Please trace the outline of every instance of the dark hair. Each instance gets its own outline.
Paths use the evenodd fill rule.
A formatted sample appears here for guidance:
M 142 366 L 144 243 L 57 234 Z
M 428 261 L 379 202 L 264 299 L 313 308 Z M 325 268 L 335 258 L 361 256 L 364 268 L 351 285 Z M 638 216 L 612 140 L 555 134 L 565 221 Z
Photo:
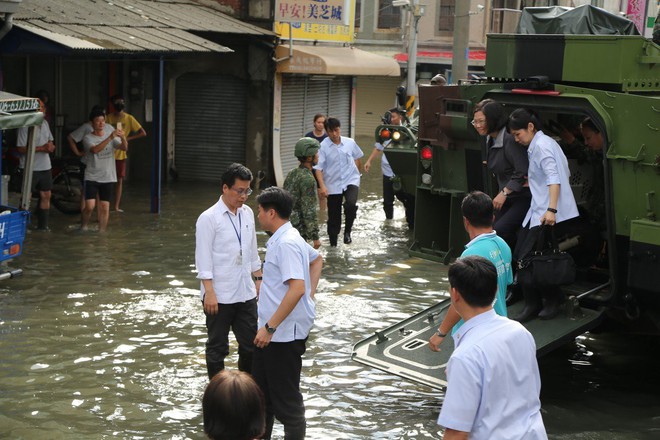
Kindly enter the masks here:
M 294 200 L 290 192 L 282 188 L 276 187 L 270 187 L 263 190 L 257 198 L 257 203 L 265 210 L 274 209 L 281 219 L 288 219 L 290 216 L 293 208 Z
M 221 180 L 222 185 L 227 185 L 228 188 L 231 188 L 235 183 L 236 179 L 249 181 L 251 182 L 253 178 L 251 171 L 246 167 L 239 163 L 232 163 L 222 175 Z
M 49 94 L 46 90 L 42 89 L 41 89 L 37 91 L 34 96 L 44 102 L 49 98 Z
M 507 116 L 502 105 L 490 99 L 488 99 L 481 102 L 475 106 L 474 112 L 480 111 L 484 114 L 486 122 L 486 128 L 488 133 L 498 132 L 503 128 L 507 126 Z
M 205 390 L 202 401 L 204 426 L 204 433 L 213 440 L 250 440 L 261 437 L 265 430 L 265 403 L 263 393 L 249 374 L 239 371 L 223 370 L 212 378 Z
M 96 118 L 101 116 L 106 117 L 106 113 L 104 109 L 103 109 L 99 106 L 94 106 L 91 110 L 89 116 L 89 121 L 93 121 Z
M 398 107 L 394 107 L 387 111 L 390 113 L 396 113 L 403 117 L 405 113 L 405 110 L 399 109 Z
M 337 118 L 331 117 L 327 118 L 324 123 L 324 127 L 327 131 L 331 131 L 341 126 L 340 122 Z
M 587 117 L 580 123 L 581 128 L 587 128 L 597 134 L 601 132 L 600 131 L 595 124 L 591 118 Z
M 497 281 L 497 270 L 493 263 L 485 258 L 480 256 L 473 255 L 458 259 L 449 266 L 448 275 L 450 286 L 456 289 L 460 294 L 467 304 L 473 307 L 486 307 L 493 304 L 498 286 Z
M 491 102 L 495 102 L 493 99 L 487 98 L 480 101 L 476 104 L 475 105 L 473 110 L 473 114 L 479 111 L 483 112 L 483 107 L 487 104 Z
M 326 118 L 326 116 L 324 114 L 318 113 L 314 115 L 313 122 L 316 122 L 319 118 L 324 117 L 322 118 Z
M 430 83 L 430 84 L 435 85 L 445 85 L 447 82 L 447 80 L 444 75 L 440 74 L 437 74 L 431 78 Z
M 114 103 L 114 101 L 119 100 L 124 100 L 124 97 L 120 94 L 114 94 L 110 99 L 110 101 Z
M 509 118 L 508 126 L 509 130 L 514 130 L 527 129 L 529 123 L 532 123 L 536 131 L 542 130 L 542 125 L 537 113 L 531 109 L 519 108 L 512 112 Z
M 494 210 L 491 197 L 480 191 L 473 191 L 464 197 L 461 204 L 462 215 L 475 227 L 492 227 Z
M 106 110 L 103 106 L 99 105 L 95 105 L 91 108 L 90 113 L 91 115 L 91 112 L 101 112 L 105 115 L 106 114 Z

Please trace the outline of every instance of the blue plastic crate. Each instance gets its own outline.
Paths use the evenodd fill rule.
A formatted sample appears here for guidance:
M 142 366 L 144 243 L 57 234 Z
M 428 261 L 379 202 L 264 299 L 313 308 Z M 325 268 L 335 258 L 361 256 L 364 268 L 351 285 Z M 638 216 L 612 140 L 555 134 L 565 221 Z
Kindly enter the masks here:
M 23 248 L 23 242 L 25 237 L 27 225 L 29 220 L 29 212 L 25 211 L 20 211 L 15 208 L 4 206 L 0 206 L 0 213 L 9 211 L 11 212 L 0 215 L 0 248 L 2 252 L 0 256 L 0 261 L 5 261 L 21 255 Z

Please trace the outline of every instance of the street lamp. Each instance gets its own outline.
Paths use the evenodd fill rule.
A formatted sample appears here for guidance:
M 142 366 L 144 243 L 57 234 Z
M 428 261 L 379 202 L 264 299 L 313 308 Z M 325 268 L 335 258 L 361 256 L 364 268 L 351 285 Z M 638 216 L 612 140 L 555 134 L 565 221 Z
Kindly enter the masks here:
M 419 20 L 425 13 L 425 5 L 420 5 L 418 0 L 392 0 L 392 6 L 404 8 L 408 13 L 408 51 L 407 74 L 407 97 L 408 95 L 407 109 L 409 110 L 414 101 L 416 86 L 417 43 L 418 24 Z

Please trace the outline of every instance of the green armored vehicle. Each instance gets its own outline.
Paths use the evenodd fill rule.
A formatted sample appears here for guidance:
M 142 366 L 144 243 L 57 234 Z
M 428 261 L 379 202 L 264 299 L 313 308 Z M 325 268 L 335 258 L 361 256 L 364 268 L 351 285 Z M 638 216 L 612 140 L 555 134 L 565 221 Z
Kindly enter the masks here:
M 568 300 L 560 317 L 549 321 L 534 320 L 525 324 L 535 337 L 540 355 L 599 325 L 606 317 L 615 319 L 618 330 L 660 334 L 660 46 L 640 36 L 602 35 L 489 35 L 485 77 L 481 82 L 447 86 L 419 86 L 419 130 L 416 148 L 385 149 L 395 174 L 412 176 L 411 167 L 403 168 L 402 155 L 415 156 L 415 226 L 411 255 L 448 263 L 461 254 L 468 237 L 464 230 L 460 206 L 463 197 L 472 190 L 481 190 L 493 195 L 498 190 L 484 166 L 485 144 L 471 125 L 475 104 L 488 97 L 502 104 L 508 113 L 519 107 L 531 108 L 538 112 L 550 136 L 558 121 L 580 121 L 590 117 L 605 139 L 602 158 L 597 163 L 569 158 L 572 189 L 579 206 L 588 208 L 587 197 L 599 188 L 602 222 L 602 260 L 600 264 L 579 268 L 576 283 L 564 288 Z M 444 366 L 451 352 L 451 342 L 448 337 L 440 354 L 428 350 L 427 341 L 439 325 L 449 304 L 448 300 L 356 344 L 353 355 L 356 361 L 435 387 L 444 387 Z M 509 306 L 509 316 L 515 315 L 521 305 Z

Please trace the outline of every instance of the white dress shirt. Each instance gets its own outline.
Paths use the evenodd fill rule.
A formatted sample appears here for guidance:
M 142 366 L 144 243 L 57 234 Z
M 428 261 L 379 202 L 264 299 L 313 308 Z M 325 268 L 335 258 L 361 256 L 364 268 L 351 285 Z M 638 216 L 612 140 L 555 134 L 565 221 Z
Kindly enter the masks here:
M 304 280 L 305 293 L 291 312 L 278 326 L 271 340 L 273 342 L 290 342 L 307 338 L 314 322 L 315 316 L 315 304 L 311 296 L 310 263 L 318 258 L 319 253 L 315 250 L 302 238 L 297 230 L 289 222 L 279 227 L 266 244 L 267 249 L 263 269 L 263 279 L 260 289 L 258 309 L 259 328 L 263 327 L 273 315 L 281 303 L 289 289 L 288 281 L 292 279 L 299 280 Z
M 579 215 L 573 192 L 569 182 L 570 172 L 567 159 L 559 145 L 550 137 L 538 130 L 528 148 L 529 165 L 528 174 L 528 181 L 532 197 L 531 204 L 522 225 L 525 226 L 529 223 L 530 228 L 540 225 L 540 219 L 546 212 L 549 205 L 549 191 L 548 186 L 552 184 L 560 184 L 560 192 L 557 206 L 556 223 L 571 219 Z
M 256 297 L 256 288 L 251 274 L 261 268 L 261 261 L 258 254 L 254 215 L 250 207 L 244 205 L 237 209 L 236 214 L 232 213 L 223 201 L 221 197 L 216 204 L 210 207 L 199 216 L 196 225 L 196 241 L 195 260 L 198 273 L 197 278 L 201 280 L 212 279 L 214 290 L 219 304 L 229 304 L 247 301 Z M 205 291 L 203 283 L 200 283 L 200 293 L 203 301 Z
M 498 315 L 492 309 L 468 320 L 454 335 L 456 348 L 450 358 L 447 368 L 448 387 L 438 421 L 441 426 L 468 433 L 471 440 L 513 439 L 546 440 L 547 436 L 540 411 L 541 406 L 539 397 L 541 385 L 536 355 L 536 349 L 533 337 L 520 323 Z
M 383 175 L 387 177 L 394 177 L 394 173 L 384 152 L 384 149 L 388 146 L 391 141 L 387 140 L 382 144 L 378 142 L 375 143 L 375 148 L 381 152 L 381 170 Z
M 329 137 L 323 140 L 320 145 L 318 164 L 313 168 L 323 171 L 323 179 L 329 195 L 341 194 L 347 189 L 348 185 L 360 186 L 360 173 L 354 161 L 365 155 L 353 139 L 341 136 L 339 145 L 333 143 Z

